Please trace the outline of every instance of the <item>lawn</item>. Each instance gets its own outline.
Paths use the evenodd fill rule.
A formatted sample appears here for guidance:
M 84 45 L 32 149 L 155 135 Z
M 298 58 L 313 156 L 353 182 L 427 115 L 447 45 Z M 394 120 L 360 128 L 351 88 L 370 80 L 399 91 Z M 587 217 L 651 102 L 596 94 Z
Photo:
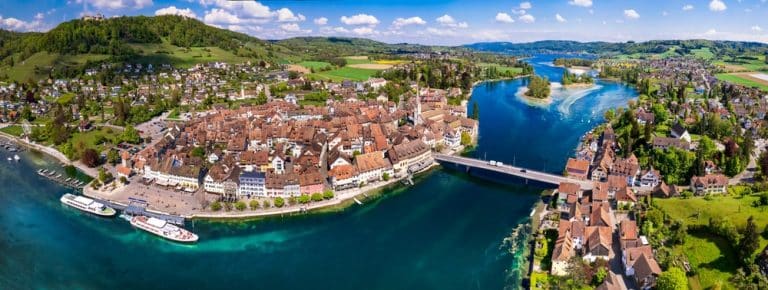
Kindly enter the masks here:
M 496 67 L 497 70 L 502 73 L 510 71 L 514 73 L 522 73 L 522 68 L 516 67 L 504 66 L 499 64 L 493 63 L 479 63 L 478 66 L 486 68 L 489 67 Z
M 2 132 L 15 136 L 20 136 L 24 133 L 23 130 L 22 126 L 18 125 L 11 125 L 0 129 Z
M 192 47 L 189 49 L 175 46 L 164 40 L 162 43 L 152 44 L 132 44 L 131 46 L 141 51 L 140 56 L 132 61 L 139 63 L 148 63 L 161 64 L 168 63 L 177 67 L 187 68 L 199 63 L 218 61 L 230 63 L 242 63 L 252 59 L 244 57 L 240 57 L 228 51 L 215 47 Z
M 344 57 L 348 65 L 353 64 L 368 64 L 373 62 L 366 56 L 347 56 L 349 57 Z
M 758 56 L 754 56 L 758 59 L 745 59 L 741 58 L 735 59 L 722 59 L 713 63 L 736 69 L 737 67 L 739 71 L 768 71 L 768 64 L 765 63 L 765 56 L 760 55 Z
M 6 73 L 10 80 L 25 81 L 29 79 L 39 79 L 47 76 L 47 69 L 55 65 L 62 65 L 71 66 L 84 64 L 87 60 L 96 61 L 105 59 L 109 56 L 104 55 L 90 54 L 66 55 L 62 55 L 57 53 L 39 52 L 22 61 L 19 54 L 14 55 L 15 63 L 13 67 L 5 66 L 0 66 L 0 72 Z M 46 71 L 35 71 L 35 68 L 40 68 Z
M 730 220 L 738 227 L 743 227 L 750 216 L 754 216 L 758 229 L 762 230 L 768 222 L 768 207 L 754 207 L 752 203 L 760 198 L 756 195 L 750 195 L 742 198 L 730 196 L 720 196 L 714 197 L 710 200 L 698 197 L 686 199 L 679 198 L 659 199 L 661 198 L 654 199 L 654 203 L 670 216 L 673 219 L 682 220 L 689 224 L 708 225 L 710 217 L 724 217 Z
M 676 255 L 686 256 L 692 267 L 698 271 L 697 275 L 689 278 L 689 283 L 692 289 L 709 289 L 719 282 L 724 287 L 721 289 L 734 289 L 729 285 L 728 280 L 739 266 L 735 251 L 731 246 L 728 241 L 723 238 L 700 232 L 690 232 L 684 244 L 676 247 L 673 251 Z
M 357 81 L 362 81 L 367 80 L 371 77 L 375 75 L 380 70 L 366 69 L 355 68 L 347 67 L 342 67 L 342 68 L 321 72 L 309 74 L 309 77 L 315 79 L 324 80 L 341 81 L 347 79 Z
M 95 149 L 99 152 L 102 152 L 105 148 L 104 144 L 113 144 L 115 139 L 117 139 L 118 135 L 122 133 L 120 130 L 108 127 L 101 127 L 85 132 L 77 132 L 73 133 L 68 142 L 71 144 L 73 149 L 72 156 L 68 156 L 69 158 L 80 156 L 81 151 L 87 148 L 91 148 Z
M 768 85 L 762 84 L 756 81 L 744 78 L 733 74 L 724 73 L 722 74 L 716 74 L 716 78 L 720 80 L 729 82 L 746 86 L 751 87 L 757 87 L 764 91 L 768 91 Z
M 317 70 L 330 66 L 331 66 L 331 64 L 327 62 L 317 61 L 303 61 L 299 63 L 298 64 L 308 69 L 312 69 Z
M 714 57 L 714 53 L 712 53 L 708 47 L 704 47 L 704 48 L 690 50 L 691 54 L 692 54 L 696 57 L 708 60 L 712 59 Z

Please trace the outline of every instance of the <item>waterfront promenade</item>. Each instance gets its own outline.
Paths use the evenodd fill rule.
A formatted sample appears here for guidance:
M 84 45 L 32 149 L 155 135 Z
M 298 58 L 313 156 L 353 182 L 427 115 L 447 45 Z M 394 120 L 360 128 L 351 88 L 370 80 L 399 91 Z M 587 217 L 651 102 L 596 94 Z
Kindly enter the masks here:
M 581 180 L 553 174 L 533 170 L 525 168 L 508 165 L 491 165 L 488 161 L 452 155 L 437 154 L 433 154 L 434 159 L 441 162 L 447 162 L 463 166 L 482 169 L 501 173 L 521 178 L 528 180 L 532 180 L 549 184 L 556 186 L 563 182 L 567 182 L 579 184 L 582 190 L 591 190 L 593 186 L 593 182 L 586 180 Z

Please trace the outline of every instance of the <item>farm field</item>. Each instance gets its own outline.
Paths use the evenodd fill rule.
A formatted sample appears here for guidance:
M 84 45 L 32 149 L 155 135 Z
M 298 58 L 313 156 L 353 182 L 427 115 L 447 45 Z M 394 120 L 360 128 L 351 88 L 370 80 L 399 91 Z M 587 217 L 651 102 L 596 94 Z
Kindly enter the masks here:
M 516 67 L 505 66 L 494 63 L 480 63 L 477 65 L 484 68 L 491 67 L 496 67 L 499 72 L 506 72 L 510 71 L 516 73 L 522 73 L 522 68 Z
M 321 80 L 341 81 L 347 79 L 357 81 L 363 81 L 368 79 L 376 74 L 379 70 L 356 68 L 346 66 L 338 69 L 327 71 L 309 74 L 308 76 L 311 78 Z
M 39 52 L 32 55 L 25 60 L 21 60 L 18 53 L 15 58 L 16 60 L 14 66 L 0 66 L 0 72 L 4 73 L 8 76 L 10 80 L 21 81 L 25 81 L 31 78 L 34 79 L 38 79 L 47 76 L 47 73 L 40 74 L 35 71 L 35 67 L 40 68 L 47 69 L 57 64 L 66 65 L 78 65 L 83 64 L 87 61 L 100 61 L 109 57 L 105 55 L 91 54 L 68 55 L 64 55 L 57 53 Z
M 318 70 L 327 67 L 331 66 L 331 64 L 327 62 L 317 61 L 303 61 L 297 64 L 308 69 L 313 69 Z
M 761 74 L 763 73 L 752 72 L 750 73 L 731 73 L 717 74 L 716 78 L 720 80 L 751 87 L 757 87 L 765 91 L 768 91 L 768 80 L 761 79 L 752 75 Z
M 182 67 L 190 67 L 199 63 L 218 61 L 232 63 L 241 63 L 252 59 L 240 57 L 228 51 L 215 47 L 193 47 L 188 49 L 176 46 L 164 41 L 163 43 L 157 44 L 134 44 L 133 47 L 142 51 L 142 56 L 138 57 L 134 62 L 143 63 L 153 63 L 157 64 L 168 63 L 175 66 Z

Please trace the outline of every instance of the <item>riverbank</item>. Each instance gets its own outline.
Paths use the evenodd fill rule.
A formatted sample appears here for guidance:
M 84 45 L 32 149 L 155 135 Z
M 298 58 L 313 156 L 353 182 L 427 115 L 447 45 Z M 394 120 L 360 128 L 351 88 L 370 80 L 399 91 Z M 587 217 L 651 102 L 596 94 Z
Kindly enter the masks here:
M 72 161 L 68 159 L 65 155 L 56 149 L 52 147 L 46 146 L 39 144 L 2 132 L 0 132 L 0 138 L 4 138 L 14 142 L 20 145 L 28 148 L 45 154 L 52 157 L 65 165 L 69 165 L 74 166 L 79 170 L 90 177 L 94 178 L 98 176 L 98 172 L 96 168 L 90 168 L 78 161 Z

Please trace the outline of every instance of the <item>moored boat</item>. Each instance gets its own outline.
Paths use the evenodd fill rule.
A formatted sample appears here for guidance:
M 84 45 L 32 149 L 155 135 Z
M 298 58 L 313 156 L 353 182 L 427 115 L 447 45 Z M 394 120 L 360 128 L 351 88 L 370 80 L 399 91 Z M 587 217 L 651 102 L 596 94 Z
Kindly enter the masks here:
M 140 215 L 141 216 L 134 216 L 130 222 L 133 226 L 169 240 L 184 243 L 193 243 L 198 241 L 198 236 L 190 231 L 169 223 L 167 221 L 157 218 L 144 216 Z
M 67 193 L 63 195 L 60 199 L 61 202 L 66 205 L 77 209 L 86 212 L 105 217 L 110 217 L 116 215 L 116 210 L 110 207 L 104 205 L 89 198 L 83 196 L 79 196 L 72 194 Z
M 14 160 L 18 162 L 19 160 L 20 162 L 21 157 L 20 159 L 19 155 L 15 154 L 13 158 L 14 158 Z

